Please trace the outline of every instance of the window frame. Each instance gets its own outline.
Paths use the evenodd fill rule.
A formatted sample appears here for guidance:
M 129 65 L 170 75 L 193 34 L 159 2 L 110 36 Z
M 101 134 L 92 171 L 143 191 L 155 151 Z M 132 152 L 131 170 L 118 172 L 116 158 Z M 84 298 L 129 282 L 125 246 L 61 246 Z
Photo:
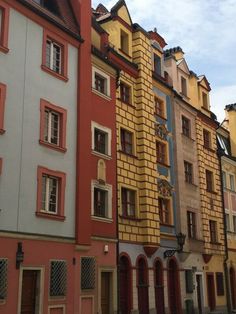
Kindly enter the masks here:
M 0 51 L 6 54 L 7 53 L 9 52 L 8 44 L 9 32 L 9 20 L 10 10 L 10 6 L 4 2 L 5 1 L 0 0 L 0 9 L 2 12 L 0 23 L 1 23 L 0 34 Z
M 188 93 L 187 92 L 187 79 L 185 77 L 181 76 L 181 94 L 186 97 L 187 97 Z
M 129 34 L 122 29 L 120 29 L 120 51 L 126 55 L 129 56 Z M 124 39 L 124 40 L 122 39 L 123 37 Z M 125 43 L 124 41 L 125 39 Z
M 121 102 L 126 103 L 124 104 L 132 105 L 132 90 L 131 86 L 122 81 L 121 83 L 120 81 L 120 98 Z M 127 90 L 128 92 L 128 98 L 127 95 Z M 124 89 L 126 89 L 125 93 L 124 90 Z M 128 100 L 126 98 L 127 96 Z
M 214 175 L 212 171 L 208 169 L 205 169 L 206 186 L 206 190 L 209 192 L 214 192 Z
M 66 260 L 59 260 L 54 259 L 50 260 L 50 269 L 49 286 L 49 295 L 50 299 L 62 299 L 66 298 L 68 291 L 68 264 Z M 65 282 L 65 286 L 63 288 L 65 293 L 57 295 L 53 295 L 51 294 L 52 284 L 52 263 L 61 263 L 61 265 L 64 265 L 65 269 L 65 278 L 66 276 Z M 62 272 L 60 270 L 59 274 L 62 276 Z
M 109 100 L 110 100 L 111 91 L 110 84 L 111 86 L 110 80 L 110 76 L 103 71 L 99 69 L 96 67 L 92 66 L 92 91 L 100 96 L 104 97 Z M 101 77 L 104 78 L 105 82 L 105 87 L 104 85 L 105 90 L 104 93 L 96 89 L 96 74 Z
M 193 172 L 193 164 L 185 160 L 184 161 L 184 167 L 185 181 L 186 183 L 193 184 L 193 177 L 194 179 Z
M 216 244 L 218 239 L 217 234 L 217 221 L 213 220 L 209 220 L 209 225 L 210 241 L 211 243 Z
M 121 186 L 120 193 L 121 193 L 120 197 L 121 195 L 120 201 L 121 199 L 121 209 L 122 217 L 134 219 L 135 218 L 137 218 L 137 190 L 125 186 Z M 130 201 L 130 196 L 133 198 Z M 132 206 L 131 207 L 133 206 L 133 209 L 128 207 Z M 132 194 L 130 195 L 128 194 Z
M 211 132 L 208 130 L 204 128 L 203 129 L 203 144 L 204 148 L 209 149 L 213 148 L 212 147 Z
M 156 140 L 156 159 L 157 163 L 164 164 L 164 165 L 168 165 L 167 144 L 158 140 Z M 161 151 L 160 154 L 157 152 Z M 164 162 L 163 160 L 164 158 Z
M 112 134 L 112 130 L 93 121 L 91 123 L 92 141 L 92 152 L 97 155 L 109 158 L 111 158 L 111 148 Z M 106 134 L 106 144 L 105 142 L 106 149 L 105 147 L 106 152 L 105 153 L 99 152 L 101 151 L 96 150 L 96 142 L 95 131 L 96 129 Z
M 41 66 L 42 70 L 66 82 L 68 81 L 68 43 L 63 38 L 52 32 L 48 30 L 44 29 L 43 34 L 42 58 L 42 64 Z M 47 65 L 47 54 L 46 56 L 47 48 L 47 41 L 49 40 L 53 43 L 61 48 L 61 52 L 60 57 L 61 55 L 60 62 L 61 66 L 60 73 L 57 72 Z
M 196 213 L 192 211 L 187 211 L 187 223 L 188 237 L 191 239 L 196 239 L 197 235 L 197 228 L 196 217 Z
M 158 198 L 158 204 L 159 214 L 160 224 L 167 225 L 171 225 L 172 223 L 171 206 L 171 199 L 160 196 Z M 163 204 L 165 207 L 164 211 L 163 209 Z M 165 213 L 165 218 L 167 219 L 164 219 L 164 215 Z
M 64 212 L 65 210 L 65 195 L 66 179 L 66 175 L 64 172 L 56 171 L 40 166 L 38 166 L 37 173 L 37 199 L 36 216 L 44 218 L 54 219 L 57 220 L 61 220 L 61 221 L 65 220 Z M 43 175 L 56 178 L 58 180 L 57 205 L 57 213 L 54 213 L 46 211 L 41 208 L 42 201 L 43 187 Z
M 154 114 L 159 116 L 163 118 L 165 118 L 165 117 L 164 101 L 163 100 L 156 96 L 154 96 Z M 159 104 L 159 106 L 156 105 Z
M 229 186 L 231 191 L 235 192 L 235 175 L 233 174 L 229 174 Z
M 207 110 L 209 110 L 208 96 L 207 93 L 206 94 L 203 90 L 202 92 L 202 107 Z
M 120 144 L 121 152 L 125 154 L 130 156 L 134 156 L 135 151 L 134 150 L 134 133 L 131 131 L 125 128 L 121 127 L 120 130 Z M 126 135 L 130 135 L 131 136 L 131 140 L 129 141 L 126 140 Z M 129 147 L 131 148 L 131 152 L 130 153 L 127 147 Z
M 66 109 L 53 104 L 41 98 L 40 103 L 40 136 L 39 143 L 42 145 L 47 147 L 64 153 L 67 151 L 66 146 L 66 136 L 67 116 L 67 111 Z M 59 135 L 59 140 L 58 144 L 51 143 L 50 141 L 46 141 L 44 137 L 45 135 L 45 129 L 46 127 L 45 122 L 45 118 L 46 110 L 48 110 L 55 113 L 59 115 L 59 127 L 58 131 Z
M 91 213 L 93 219 L 100 220 L 112 220 L 112 185 L 106 184 L 100 184 L 99 181 L 95 180 L 92 181 L 92 186 L 91 191 L 92 189 L 91 202 L 92 206 Z M 107 193 L 107 198 L 105 212 L 106 212 L 104 216 L 96 215 L 95 212 L 95 189 L 98 189 L 103 191 Z
M 182 116 L 182 134 L 187 137 L 190 138 L 191 138 L 191 123 L 190 119 L 183 115 Z
M 162 60 L 160 56 L 156 53 L 153 53 L 153 71 L 156 75 L 161 76 L 162 76 Z
M 5 105 L 6 101 L 7 86 L 5 84 L 1 83 L 0 84 L 0 135 L 5 133 L 4 124 Z

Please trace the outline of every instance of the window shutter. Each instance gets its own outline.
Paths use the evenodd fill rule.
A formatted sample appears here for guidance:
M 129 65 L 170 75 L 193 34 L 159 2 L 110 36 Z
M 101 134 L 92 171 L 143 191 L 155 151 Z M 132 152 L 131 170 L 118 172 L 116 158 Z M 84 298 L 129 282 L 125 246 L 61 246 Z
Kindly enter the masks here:
M 186 293 L 193 293 L 194 288 L 193 279 L 193 271 L 191 270 L 185 270 L 185 274 L 186 288 Z

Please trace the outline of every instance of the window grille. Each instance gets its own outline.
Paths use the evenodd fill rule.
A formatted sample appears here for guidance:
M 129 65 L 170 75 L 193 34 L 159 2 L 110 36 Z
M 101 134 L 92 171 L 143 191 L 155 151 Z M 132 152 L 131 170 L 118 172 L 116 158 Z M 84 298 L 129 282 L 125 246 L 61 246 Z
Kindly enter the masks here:
M 95 287 L 95 259 L 90 257 L 84 257 L 82 258 L 81 259 L 81 289 L 94 289 Z
M 50 290 L 50 296 L 64 296 L 66 295 L 67 277 L 67 266 L 65 261 L 52 261 L 51 263 Z
M 7 259 L 0 259 L 0 300 L 2 300 L 6 299 L 7 295 L 7 273 L 8 263 Z

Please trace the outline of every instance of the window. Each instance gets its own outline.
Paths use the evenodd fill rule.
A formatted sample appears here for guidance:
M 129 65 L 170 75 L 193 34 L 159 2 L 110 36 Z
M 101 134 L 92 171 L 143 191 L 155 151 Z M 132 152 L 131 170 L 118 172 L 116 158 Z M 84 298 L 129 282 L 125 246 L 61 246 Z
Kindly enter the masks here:
M 122 30 L 121 29 L 120 38 L 120 45 L 122 52 L 126 53 L 124 54 L 129 54 L 129 41 L 128 34 L 126 33 Z
M 183 77 L 181 77 L 181 93 L 185 96 L 187 96 L 187 82 L 185 78 Z
M 160 219 L 160 223 L 166 224 L 170 224 L 171 223 L 170 210 L 170 200 L 168 199 L 163 198 L 159 197 L 158 200 L 159 211 Z
M 110 77 L 106 74 L 100 70 L 94 67 L 92 69 L 92 83 L 93 91 L 97 92 L 100 94 L 98 95 L 110 96 Z
M 66 81 L 68 80 L 67 76 L 68 52 L 68 45 L 62 38 L 57 35 L 46 30 L 44 30 L 43 47 L 42 69 L 51 74 L 62 80 Z
M 157 161 L 158 163 L 167 164 L 167 159 L 166 144 L 158 141 L 157 140 L 156 145 Z
M 226 220 L 226 230 L 229 231 L 230 231 L 230 223 L 229 214 L 225 214 Z
M 208 110 L 208 98 L 206 93 L 202 92 L 202 103 L 204 108 Z
M 213 183 L 213 173 L 211 171 L 207 170 L 205 171 L 206 177 L 206 190 L 210 192 L 213 192 L 214 188 Z
M 203 129 L 203 139 L 204 147 L 209 149 L 210 147 L 211 149 L 211 137 L 210 132 L 205 129 Z
M 126 153 L 127 154 L 132 155 L 133 153 L 133 134 L 131 132 L 121 128 L 120 132 L 121 140 L 121 148 L 122 152 Z
M 159 75 L 161 76 L 161 59 L 158 55 L 154 54 L 154 72 Z
M 163 101 L 156 97 L 155 96 L 154 102 L 155 100 L 155 114 L 160 115 L 158 116 L 164 117 L 164 105 Z
M 47 169 L 42 167 L 38 167 L 38 187 L 37 204 L 37 208 L 36 215 L 41 217 L 50 218 L 61 220 L 65 220 L 64 213 L 65 186 L 65 181 L 66 177 L 65 173 L 60 172 Z
M 236 216 L 233 215 L 232 217 L 233 219 L 233 232 L 236 233 Z
M 100 154 L 109 155 L 110 157 L 111 153 L 111 131 L 110 129 L 96 123 L 97 122 L 92 122 L 91 126 L 92 130 L 92 150 Z
M 89 289 L 94 289 L 96 280 L 95 278 L 96 274 L 96 263 L 95 258 L 91 257 L 82 257 L 81 260 L 81 288 L 82 290 Z
M 8 264 L 8 260 L 6 259 L 0 259 L 0 301 L 3 300 L 5 300 L 7 296 L 7 280 Z
M 41 115 L 40 128 L 40 139 L 39 141 L 42 145 L 64 152 L 66 151 L 66 131 L 67 113 L 66 109 L 56 106 L 52 104 L 45 100 L 41 99 L 40 106 Z
M 216 279 L 217 295 L 219 296 L 223 296 L 224 294 L 224 280 L 223 273 L 221 272 L 216 272 Z
M 212 220 L 209 220 L 210 237 L 210 242 L 213 243 L 217 243 L 217 222 Z
M 94 188 L 94 216 L 102 217 L 106 217 L 107 215 L 107 210 L 108 196 L 108 192 L 105 190 L 97 188 Z
M 135 217 L 136 198 L 136 191 L 126 188 L 122 188 L 121 191 L 122 209 L 122 215 L 126 217 Z
M 5 133 L 4 126 L 4 114 L 5 108 L 6 92 L 6 85 L 1 83 L 0 84 L 0 134 L 1 134 Z
M 230 189 L 233 191 L 235 191 L 235 179 L 234 175 L 229 174 L 231 175 L 229 175 L 230 183 Z
M 192 164 L 186 161 L 184 161 L 185 178 L 185 182 L 190 183 L 192 184 L 193 182 L 193 168 Z
M 123 83 L 121 83 L 120 86 L 120 97 L 122 102 L 129 104 L 131 104 L 131 90 L 130 86 L 127 85 Z
M 222 174 L 223 186 L 225 188 L 227 188 L 226 175 L 227 174 L 223 171 L 222 170 Z
M 50 296 L 53 297 L 62 297 L 66 296 L 67 280 L 67 265 L 65 261 L 61 261 L 55 260 L 56 261 L 51 261 L 50 266 Z
M 184 116 L 182 116 L 182 131 L 183 135 L 184 135 L 188 137 L 190 137 L 190 129 L 191 131 L 190 126 L 190 120 Z
M 0 1 L 0 51 L 6 53 L 9 51 L 8 46 L 8 42 L 9 24 L 9 7 L 6 3 L 1 0 Z
M 194 239 L 196 238 L 196 214 L 194 212 L 188 211 L 187 212 L 187 221 L 188 233 L 188 237 Z

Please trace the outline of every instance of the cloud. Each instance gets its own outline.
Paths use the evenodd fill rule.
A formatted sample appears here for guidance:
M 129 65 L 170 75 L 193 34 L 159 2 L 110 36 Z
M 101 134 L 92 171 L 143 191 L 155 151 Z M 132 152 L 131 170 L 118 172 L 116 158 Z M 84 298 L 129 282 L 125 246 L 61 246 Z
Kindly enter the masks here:
M 227 104 L 231 104 L 236 102 L 236 85 L 232 85 L 228 86 L 222 86 L 214 89 L 211 93 L 211 101 L 212 107 L 211 105 L 211 110 L 217 115 L 218 121 L 222 122 L 225 117 L 224 113 L 224 109 Z

